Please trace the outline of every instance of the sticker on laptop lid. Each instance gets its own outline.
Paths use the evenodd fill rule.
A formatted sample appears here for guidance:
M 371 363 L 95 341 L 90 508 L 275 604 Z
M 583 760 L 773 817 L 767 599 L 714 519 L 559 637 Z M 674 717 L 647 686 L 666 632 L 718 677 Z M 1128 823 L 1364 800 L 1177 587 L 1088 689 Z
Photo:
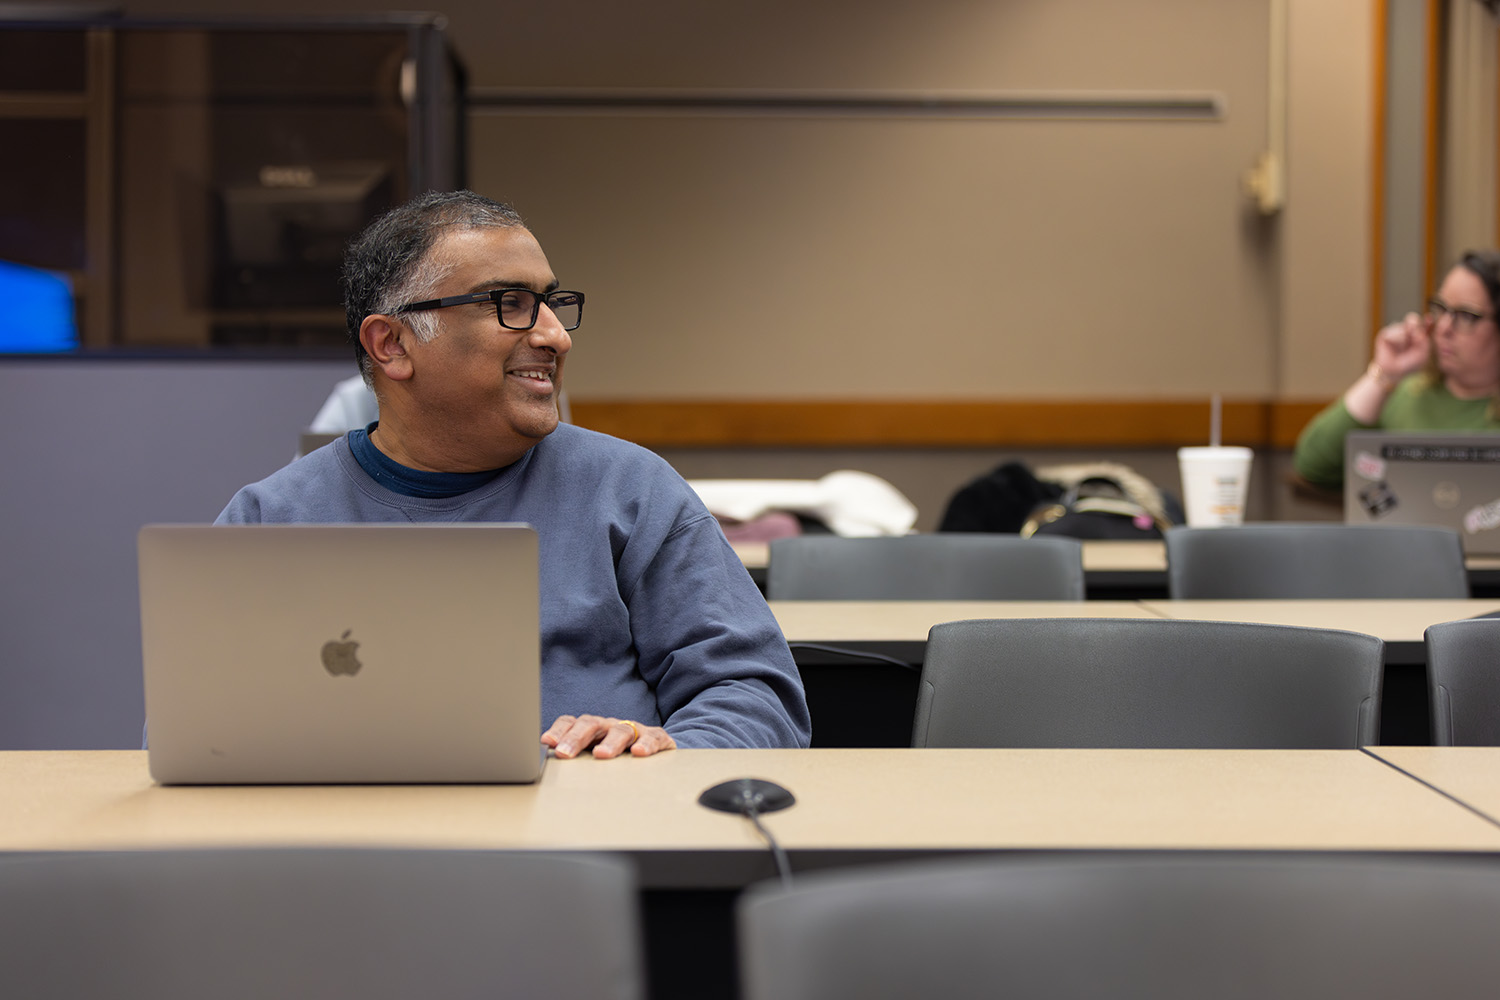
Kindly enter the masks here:
M 1475 507 L 1466 513 L 1463 518 L 1464 531 L 1469 534 L 1476 534 L 1482 531 L 1490 530 L 1500 527 L 1500 500 L 1496 500 L 1489 503 Z
M 1383 459 L 1368 451 L 1359 451 L 1354 455 L 1353 468 L 1355 473 L 1364 479 L 1372 481 L 1379 481 L 1384 479 L 1386 475 L 1386 463 Z
M 1387 513 L 1398 505 L 1398 498 L 1389 488 L 1387 483 L 1379 481 L 1361 488 L 1357 493 L 1362 506 L 1371 517 L 1378 517 Z

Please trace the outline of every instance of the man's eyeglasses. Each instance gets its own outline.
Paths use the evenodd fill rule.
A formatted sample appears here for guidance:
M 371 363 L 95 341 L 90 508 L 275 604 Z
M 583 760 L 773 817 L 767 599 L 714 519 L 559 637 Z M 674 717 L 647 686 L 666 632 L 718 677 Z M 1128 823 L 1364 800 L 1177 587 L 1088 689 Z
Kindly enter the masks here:
M 1434 297 L 1428 301 L 1427 308 L 1428 316 L 1434 324 L 1446 315 L 1451 316 L 1455 327 L 1465 329 L 1474 329 L 1480 323 L 1493 317 L 1489 315 L 1480 314 L 1466 309 L 1451 307 Z
M 503 288 L 412 303 L 399 307 L 396 313 L 432 310 L 471 303 L 494 302 L 501 327 L 521 331 L 533 329 L 544 301 L 566 331 L 571 331 L 580 327 L 584 298 L 583 292 L 558 290 L 543 294 L 524 288 Z

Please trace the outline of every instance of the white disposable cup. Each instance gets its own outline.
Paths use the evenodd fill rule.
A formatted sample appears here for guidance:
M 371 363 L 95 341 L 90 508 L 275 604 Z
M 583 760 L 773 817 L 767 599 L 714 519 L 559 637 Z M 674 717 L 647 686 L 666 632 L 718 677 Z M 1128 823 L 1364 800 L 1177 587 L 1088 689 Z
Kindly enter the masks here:
M 1250 448 L 1235 446 L 1199 446 L 1179 448 L 1178 453 L 1183 490 L 1183 499 L 1188 525 L 1194 527 L 1210 527 L 1242 524 L 1253 455 Z

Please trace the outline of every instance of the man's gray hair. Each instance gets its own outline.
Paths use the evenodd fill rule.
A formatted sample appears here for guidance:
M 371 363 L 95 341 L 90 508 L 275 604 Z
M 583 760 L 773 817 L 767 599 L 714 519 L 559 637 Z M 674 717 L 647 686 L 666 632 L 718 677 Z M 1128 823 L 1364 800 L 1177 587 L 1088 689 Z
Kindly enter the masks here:
M 379 314 L 395 316 L 411 327 L 420 340 L 429 341 L 438 334 L 437 318 L 430 311 L 399 313 L 400 306 L 430 296 L 431 290 L 439 286 L 453 264 L 433 258 L 431 251 L 441 234 L 451 229 L 468 229 L 524 227 L 524 222 L 513 207 L 466 190 L 447 192 L 429 192 L 376 218 L 349 245 L 344 258 L 343 281 L 347 328 L 354 346 L 357 363 L 367 384 L 372 382 L 372 363 L 359 338 L 360 325 L 368 315 Z

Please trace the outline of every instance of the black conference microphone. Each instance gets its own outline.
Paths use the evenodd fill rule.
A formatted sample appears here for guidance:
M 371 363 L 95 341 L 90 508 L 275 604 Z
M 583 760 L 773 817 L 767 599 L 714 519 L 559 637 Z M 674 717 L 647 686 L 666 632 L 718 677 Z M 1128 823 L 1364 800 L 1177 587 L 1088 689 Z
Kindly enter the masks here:
M 753 778 L 740 778 L 714 785 L 701 793 L 698 800 L 699 804 L 714 810 L 740 814 L 748 817 L 769 844 L 783 884 L 789 885 L 791 881 L 790 869 L 785 853 L 773 836 L 760 821 L 760 814 L 785 809 L 795 804 L 795 798 L 789 790 L 771 781 Z

